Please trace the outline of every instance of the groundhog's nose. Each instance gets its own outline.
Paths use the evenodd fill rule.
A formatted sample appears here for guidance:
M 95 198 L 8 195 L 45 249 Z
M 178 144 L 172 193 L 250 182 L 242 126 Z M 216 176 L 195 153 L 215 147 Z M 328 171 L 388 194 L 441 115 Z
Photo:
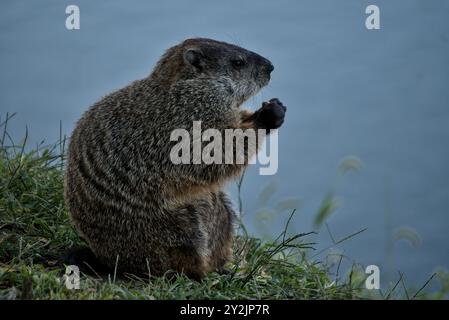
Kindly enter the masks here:
M 272 63 L 268 59 L 264 58 L 262 58 L 262 63 L 264 67 L 264 68 L 267 72 L 269 75 L 274 69 L 274 67 Z
M 267 59 L 257 54 L 255 54 L 256 59 L 256 63 L 267 73 L 270 74 L 274 69 L 274 67 L 270 60 Z
M 269 62 L 266 64 L 266 69 L 268 73 L 270 73 L 274 70 L 274 66 L 273 65 L 270 61 L 266 60 Z

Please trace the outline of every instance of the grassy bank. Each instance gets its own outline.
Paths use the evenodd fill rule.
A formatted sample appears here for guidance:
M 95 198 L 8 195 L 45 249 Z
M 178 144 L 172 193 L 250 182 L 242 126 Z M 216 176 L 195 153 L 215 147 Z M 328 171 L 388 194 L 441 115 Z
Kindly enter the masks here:
M 21 143 L 15 144 L 7 133 L 7 123 L 3 123 L 0 152 L 0 299 L 273 299 L 352 299 L 368 296 L 361 288 L 364 279 L 351 272 L 345 277 L 330 274 L 328 267 L 319 261 L 309 260 L 307 254 L 313 250 L 313 244 L 308 242 L 309 234 L 288 235 L 288 225 L 275 241 L 266 242 L 250 237 L 241 231 L 236 240 L 233 259 L 229 264 L 230 275 L 209 274 L 202 282 L 194 282 L 181 275 L 174 279 L 160 278 L 139 278 L 129 274 L 119 278 L 114 273 L 105 278 L 82 275 L 80 291 L 67 289 L 62 278 L 64 267 L 58 259 L 68 248 L 83 244 L 72 226 L 63 201 L 63 185 L 64 139 L 49 147 L 39 146 L 31 150 L 26 147 L 26 137 Z

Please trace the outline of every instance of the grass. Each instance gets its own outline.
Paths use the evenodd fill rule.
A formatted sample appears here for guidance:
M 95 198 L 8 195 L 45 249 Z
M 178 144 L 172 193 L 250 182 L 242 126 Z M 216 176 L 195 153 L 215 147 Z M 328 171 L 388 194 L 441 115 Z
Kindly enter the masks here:
M 15 145 L 7 131 L 9 117 L 2 123 L 3 133 L 0 138 L 0 299 L 353 299 L 370 297 L 361 287 L 364 278 L 351 271 L 345 280 L 337 274 L 333 276 L 328 266 L 321 262 L 310 258 L 313 253 L 313 243 L 308 242 L 309 234 L 298 234 L 289 236 L 288 225 L 295 212 L 293 210 L 283 232 L 274 241 L 266 242 L 249 236 L 242 225 L 235 242 L 234 256 L 228 267 L 231 272 L 226 275 L 210 274 L 200 282 L 193 281 L 182 275 L 170 279 L 166 277 L 139 278 L 130 274 L 118 279 L 113 273 L 106 278 L 94 277 L 82 274 L 79 290 L 67 289 L 63 279 L 64 268 L 58 258 L 70 247 L 83 244 L 72 225 L 63 200 L 63 179 L 65 139 L 51 146 L 40 145 L 30 151 L 27 147 L 27 134 L 21 144 Z M 238 198 L 240 209 L 242 199 Z

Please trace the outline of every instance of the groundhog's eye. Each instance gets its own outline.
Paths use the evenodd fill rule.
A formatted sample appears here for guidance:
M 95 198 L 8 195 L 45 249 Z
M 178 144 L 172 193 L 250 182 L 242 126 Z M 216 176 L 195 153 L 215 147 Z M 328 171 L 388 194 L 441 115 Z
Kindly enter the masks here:
M 238 69 L 242 68 L 245 64 L 245 61 L 242 59 L 241 58 L 237 59 L 231 60 L 231 63 L 234 68 Z

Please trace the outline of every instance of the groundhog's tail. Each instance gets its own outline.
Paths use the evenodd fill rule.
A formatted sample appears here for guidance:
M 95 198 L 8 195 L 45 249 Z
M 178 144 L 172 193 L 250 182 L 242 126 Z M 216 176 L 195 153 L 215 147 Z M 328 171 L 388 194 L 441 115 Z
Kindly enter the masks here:
M 93 276 L 105 276 L 113 271 L 98 260 L 90 248 L 86 246 L 87 247 L 78 247 L 72 248 L 65 254 L 61 258 L 62 263 L 66 265 L 76 265 L 82 273 Z

